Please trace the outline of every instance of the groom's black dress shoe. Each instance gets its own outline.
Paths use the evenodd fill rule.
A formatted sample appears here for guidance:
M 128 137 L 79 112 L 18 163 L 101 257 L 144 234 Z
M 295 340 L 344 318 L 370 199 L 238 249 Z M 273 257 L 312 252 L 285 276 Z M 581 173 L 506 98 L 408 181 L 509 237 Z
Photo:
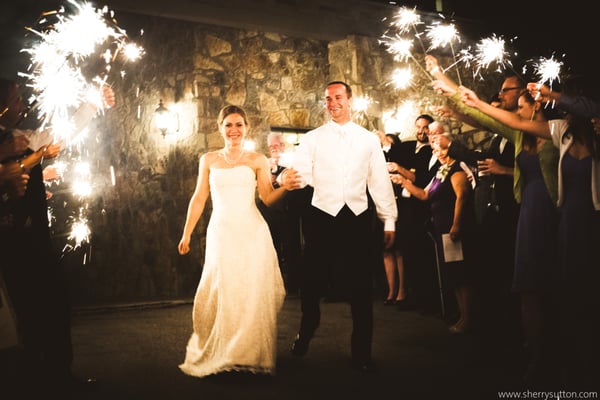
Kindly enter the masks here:
M 298 334 L 292 344 L 291 349 L 291 354 L 297 357 L 301 357 L 305 355 L 307 352 L 309 347 L 309 343 L 310 339 L 307 338 Z

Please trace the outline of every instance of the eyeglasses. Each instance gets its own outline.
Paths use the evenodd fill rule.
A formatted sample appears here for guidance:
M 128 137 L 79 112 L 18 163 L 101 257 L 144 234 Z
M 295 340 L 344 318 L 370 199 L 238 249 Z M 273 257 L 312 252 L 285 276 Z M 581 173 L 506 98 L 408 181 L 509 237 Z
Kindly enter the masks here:
M 499 94 L 504 94 L 512 90 L 522 89 L 522 87 L 509 87 L 505 88 L 502 88 L 499 92 Z

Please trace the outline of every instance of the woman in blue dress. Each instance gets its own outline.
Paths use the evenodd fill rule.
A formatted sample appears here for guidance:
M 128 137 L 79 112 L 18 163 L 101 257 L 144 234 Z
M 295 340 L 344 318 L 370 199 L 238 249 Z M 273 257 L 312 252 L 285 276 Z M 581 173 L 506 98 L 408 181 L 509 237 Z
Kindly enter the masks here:
M 591 118 L 600 116 L 600 107 L 586 98 L 553 91 L 547 86 L 529 82 L 527 87 L 532 97 L 543 105 L 550 104 L 566 112 L 565 118 L 546 122 L 515 119 L 500 115 L 504 122 L 513 127 L 525 130 L 538 137 L 552 141 L 560 153 L 558 168 L 558 193 L 557 204 L 559 208 L 558 241 L 559 278 L 561 283 L 560 320 L 562 347 L 562 361 L 566 385 L 577 387 L 593 387 L 593 381 L 599 374 L 597 363 L 599 355 L 597 340 L 599 320 L 597 311 L 600 305 L 595 287 L 600 279 L 600 268 L 597 261 L 600 242 L 600 137 L 594 133 Z
M 551 140 L 535 136 L 527 129 L 511 126 L 507 120 L 524 122 L 528 121 L 548 125 L 549 120 L 555 119 L 555 110 L 543 107 L 525 90 L 519 95 L 517 113 L 497 108 L 479 99 L 472 90 L 462 87 L 452 91 L 451 99 L 456 110 L 474 120 L 486 128 L 507 138 L 515 147 L 514 190 L 515 199 L 520 206 L 515 249 L 515 266 L 513 278 L 513 290 L 519 294 L 521 310 L 521 325 L 529 358 L 524 378 L 527 383 L 533 385 L 551 382 L 556 379 L 559 368 L 556 362 L 556 325 L 558 321 L 556 317 L 557 299 L 561 290 L 558 259 L 558 211 L 556 207 L 558 199 L 558 166 L 559 152 Z

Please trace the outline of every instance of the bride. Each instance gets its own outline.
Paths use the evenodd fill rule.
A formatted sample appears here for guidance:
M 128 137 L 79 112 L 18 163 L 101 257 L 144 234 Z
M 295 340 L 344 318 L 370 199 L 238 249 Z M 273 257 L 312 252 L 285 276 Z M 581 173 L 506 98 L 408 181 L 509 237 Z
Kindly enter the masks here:
M 265 155 L 244 149 L 242 145 L 249 126 L 245 111 L 239 107 L 230 105 L 221 109 L 218 118 L 218 125 L 225 142 L 225 148 L 203 154 L 200 159 L 197 185 L 189 203 L 186 220 L 178 250 L 181 255 L 189 253 L 191 236 L 204 208 L 210 193 L 213 209 L 207 229 L 205 261 L 193 306 L 193 332 L 187 344 L 185 360 L 179 367 L 186 374 L 199 377 L 230 371 L 239 371 L 264 374 L 275 374 L 277 315 L 283 304 L 285 292 L 276 254 L 268 226 L 256 206 L 255 198 L 256 188 L 263 203 L 270 205 L 283 197 L 287 191 L 298 188 L 298 178 L 293 170 L 287 173 L 281 187 L 276 189 L 272 188 L 269 163 Z

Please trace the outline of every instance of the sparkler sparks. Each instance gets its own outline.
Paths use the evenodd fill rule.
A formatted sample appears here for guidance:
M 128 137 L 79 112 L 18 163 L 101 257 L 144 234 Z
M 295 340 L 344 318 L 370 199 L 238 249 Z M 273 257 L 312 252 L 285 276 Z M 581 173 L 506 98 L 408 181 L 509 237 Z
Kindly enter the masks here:
M 452 46 L 452 42 L 456 41 L 460 41 L 457 31 L 454 24 L 443 24 L 438 22 L 434 22 L 430 27 L 428 27 L 426 35 L 431 42 L 429 50 L 447 46 L 449 45 Z
M 143 49 L 134 44 L 126 42 L 127 38 L 126 33 L 115 24 L 110 11 L 106 8 L 96 9 L 89 3 L 78 3 L 74 0 L 67 0 L 76 12 L 68 14 L 64 7 L 55 12 L 46 12 L 38 21 L 38 26 L 26 28 L 39 39 L 33 46 L 22 51 L 30 55 L 31 61 L 30 71 L 19 73 L 28 80 L 28 86 L 32 88 L 34 93 L 34 105 L 38 110 L 38 117 L 42 122 L 42 127 L 48 124 L 53 127 L 59 125 L 63 136 L 69 139 L 68 130 L 64 130 L 75 110 L 92 97 L 101 98 L 100 91 L 111 69 L 111 64 L 121 52 L 128 59 L 135 60 L 143 55 Z M 102 60 L 105 65 L 98 65 L 98 60 Z M 101 56 L 93 57 L 98 52 Z
M 73 240 L 75 243 L 74 249 L 82 245 L 80 244 L 85 243 L 89 242 L 89 239 L 91 232 L 88 225 L 88 220 L 84 216 L 80 215 L 78 219 L 72 223 L 72 229 L 68 239 Z
M 411 9 L 405 7 L 401 7 L 398 11 L 392 21 L 392 25 L 396 27 L 400 32 L 405 33 L 415 28 L 417 25 L 422 24 L 420 15 L 417 13 L 415 8 Z
M 427 30 L 427 36 L 431 42 L 430 49 L 434 49 L 449 46 L 451 50 L 454 61 L 453 65 L 455 65 L 459 85 L 462 85 L 460 73 L 457 66 L 457 59 L 453 44 L 454 41 L 460 42 L 460 38 L 454 24 L 443 24 L 438 21 L 433 23 Z
M 512 66 L 511 62 L 508 58 L 508 53 L 505 48 L 505 43 L 504 39 L 492 35 L 491 37 L 481 39 L 477 44 L 474 59 L 476 67 L 474 75 L 477 75 L 481 69 L 487 69 L 491 64 L 495 63 L 499 72 L 505 69 L 506 66 Z
M 560 74 L 563 63 L 560 61 L 554 59 L 554 55 L 549 58 L 545 58 L 541 57 L 534 64 L 535 73 L 539 78 L 538 82 L 541 84 L 547 84 L 551 88 L 554 81 L 560 82 Z
M 392 82 L 397 89 L 404 89 L 412 85 L 412 80 L 413 76 L 412 72 L 409 67 L 405 68 L 399 68 L 395 69 L 392 75 Z
M 70 172 L 70 189 L 73 196 L 72 201 L 80 204 L 77 218 L 70 217 L 71 232 L 67 240 L 73 240 L 76 246 L 64 246 L 73 249 L 88 241 L 91 233 L 86 215 L 87 202 L 92 194 L 93 174 L 87 159 L 91 153 L 87 146 L 89 130 L 84 125 L 99 112 L 103 112 L 105 106 L 103 90 L 116 61 L 136 61 L 145 54 L 143 48 L 129 41 L 125 31 L 116 24 L 113 12 L 106 7 L 97 10 L 91 3 L 69 0 L 57 10 L 43 12 L 34 25 L 25 29 L 33 36 L 33 45 L 21 51 L 29 55 L 31 63 L 27 71 L 18 74 L 27 80 L 26 86 L 32 89 L 31 106 L 37 113 L 41 128 L 51 128 L 53 140 L 67 147 L 56 162 L 61 164 L 61 181 L 66 171 Z M 111 171 L 111 179 L 114 186 L 114 171 Z

